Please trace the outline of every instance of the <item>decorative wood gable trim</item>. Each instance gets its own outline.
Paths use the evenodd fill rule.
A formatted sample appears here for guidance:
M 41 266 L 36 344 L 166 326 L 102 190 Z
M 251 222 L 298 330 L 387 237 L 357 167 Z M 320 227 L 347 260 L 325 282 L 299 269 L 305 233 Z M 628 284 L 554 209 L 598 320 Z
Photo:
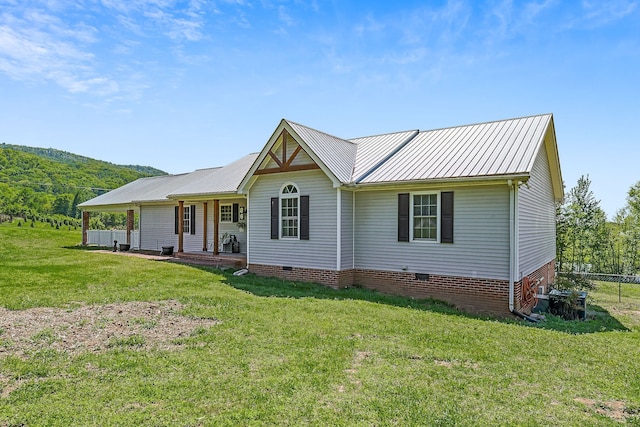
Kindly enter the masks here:
M 275 145 L 270 148 L 267 154 L 278 166 L 277 167 L 273 167 L 261 169 L 257 169 L 254 173 L 254 175 L 259 175 L 286 172 L 321 169 L 316 163 L 306 164 L 292 165 L 292 163 L 298 155 L 303 149 L 301 145 L 298 145 L 291 155 L 287 159 L 287 143 L 289 135 L 287 130 L 283 129 L 282 134 L 281 157 L 278 157 L 278 155 L 274 150 Z

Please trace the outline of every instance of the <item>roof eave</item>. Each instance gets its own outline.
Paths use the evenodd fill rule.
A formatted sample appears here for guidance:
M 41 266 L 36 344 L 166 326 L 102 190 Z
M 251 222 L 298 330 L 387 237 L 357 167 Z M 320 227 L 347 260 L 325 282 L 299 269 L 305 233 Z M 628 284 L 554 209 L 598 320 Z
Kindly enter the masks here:
M 398 187 L 433 185 L 450 185 L 461 186 L 468 185 L 472 186 L 477 185 L 488 185 L 503 184 L 509 181 L 519 181 L 526 182 L 530 177 L 529 172 L 518 172 L 518 173 L 494 175 L 469 177 L 456 177 L 399 181 L 375 182 L 369 182 L 353 184 L 347 187 L 358 189 L 368 189 Z
M 123 212 L 134 209 L 138 209 L 138 205 L 134 203 L 120 203 L 118 204 L 89 205 L 82 206 L 78 205 L 78 208 L 85 212 Z
M 237 190 L 229 190 L 231 191 L 220 192 L 210 193 L 212 192 L 196 193 L 170 194 L 166 197 L 171 200 L 176 200 L 180 199 L 184 200 L 201 199 L 206 199 L 227 198 L 230 196 L 241 196 Z

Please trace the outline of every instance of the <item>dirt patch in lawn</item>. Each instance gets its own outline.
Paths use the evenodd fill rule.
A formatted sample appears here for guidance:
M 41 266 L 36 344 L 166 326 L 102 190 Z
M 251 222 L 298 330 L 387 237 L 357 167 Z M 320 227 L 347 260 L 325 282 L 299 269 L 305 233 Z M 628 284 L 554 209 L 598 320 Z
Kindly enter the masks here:
M 636 417 L 640 412 L 626 407 L 625 401 L 618 401 L 600 402 L 592 399 L 582 398 L 575 398 L 574 400 L 587 406 L 599 414 L 621 422 L 626 420 L 630 417 Z
M 207 328 L 217 324 L 218 320 L 188 317 L 180 314 L 184 307 L 180 302 L 172 300 L 157 302 L 130 302 L 101 305 L 87 305 L 67 309 L 61 308 L 36 308 L 14 311 L 0 308 L 0 356 L 11 354 L 21 356 L 43 349 L 52 349 L 73 354 L 87 351 L 96 352 L 118 347 L 170 349 L 179 345 L 176 340 L 187 337 L 201 328 Z

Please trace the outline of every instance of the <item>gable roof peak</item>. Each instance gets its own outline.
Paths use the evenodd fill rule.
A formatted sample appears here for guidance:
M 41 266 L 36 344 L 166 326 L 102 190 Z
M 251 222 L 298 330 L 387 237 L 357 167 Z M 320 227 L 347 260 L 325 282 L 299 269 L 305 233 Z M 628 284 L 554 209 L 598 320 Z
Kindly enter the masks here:
M 323 131 L 321 131 L 311 127 L 283 118 L 282 121 L 283 121 L 289 124 L 290 126 L 295 127 L 301 127 L 309 130 L 326 136 L 332 138 L 341 140 L 347 142 L 351 144 L 355 144 L 352 141 L 339 137 L 336 136 Z

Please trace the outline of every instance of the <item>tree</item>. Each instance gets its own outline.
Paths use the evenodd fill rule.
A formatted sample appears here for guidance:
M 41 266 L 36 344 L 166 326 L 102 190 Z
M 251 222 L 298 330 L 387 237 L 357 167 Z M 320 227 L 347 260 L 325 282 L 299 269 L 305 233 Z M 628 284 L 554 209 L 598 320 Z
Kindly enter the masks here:
M 52 208 L 53 214 L 69 215 L 71 207 L 71 200 L 68 194 L 62 194 L 57 196 L 53 204 Z
M 616 236 L 618 240 L 618 251 L 620 254 L 620 272 L 627 274 L 636 274 L 640 268 L 640 182 L 638 182 L 629 189 L 627 199 L 627 204 L 624 209 L 620 210 L 616 216 L 616 223 L 618 227 L 618 235 Z
M 566 234 L 566 246 L 562 250 L 567 250 L 573 270 L 582 271 L 589 270 L 594 262 L 599 269 L 600 264 L 597 258 L 599 252 L 607 248 L 603 241 L 605 234 L 606 215 L 600 206 L 600 201 L 596 200 L 590 188 L 591 180 L 583 175 L 579 178 L 576 186 L 570 190 L 566 203 L 561 208 L 560 220 L 564 222 L 560 224 Z
M 568 240 L 569 226 L 568 213 L 566 208 L 565 199 L 560 202 L 556 203 L 556 260 L 558 264 L 558 270 L 563 272 L 563 268 L 566 258 L 565 258 L 568 247 Z

